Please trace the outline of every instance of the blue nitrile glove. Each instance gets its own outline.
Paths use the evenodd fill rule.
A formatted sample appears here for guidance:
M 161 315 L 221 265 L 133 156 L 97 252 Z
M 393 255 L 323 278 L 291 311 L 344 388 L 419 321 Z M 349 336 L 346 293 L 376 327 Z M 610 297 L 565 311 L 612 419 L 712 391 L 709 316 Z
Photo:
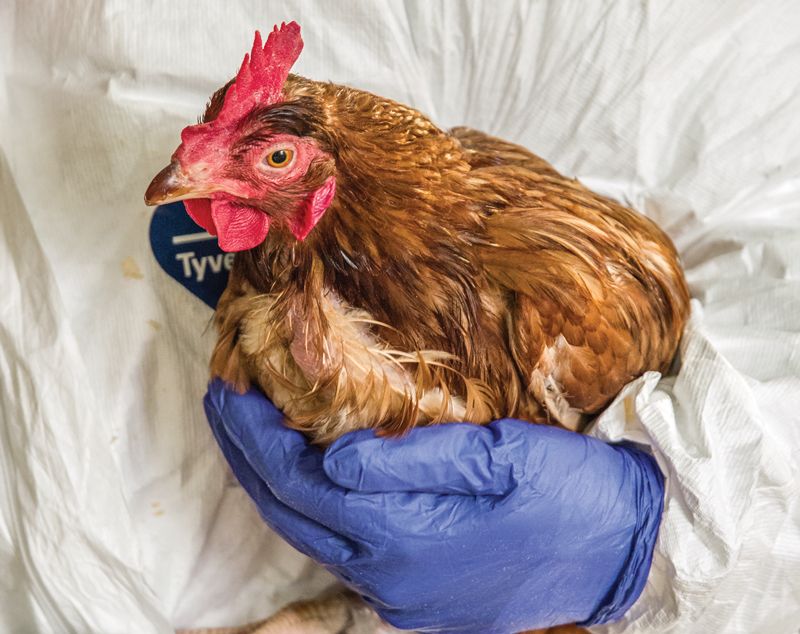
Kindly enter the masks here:
M 282 414 L 258 391 L 237 395 L 215 380 L 205 399 L 206 412 L 219 444 L 237 477 L 254 500 L 267 523 L 299 550 L 317 560 L 364 597 L 386 621 L 398 628 L 466 633 L 503 634 L 568 622 L 601 623 L 618 619 L 637 598 L 646 581 L 662 508 L 663 481 L 655 462 L 644 453 L 555 428 L 504 419 L 483 427 L 459 423 L 415 429 L 403 438 L 378 438 L 370 430 L 347 434 L 324 453 L 282 424 Z

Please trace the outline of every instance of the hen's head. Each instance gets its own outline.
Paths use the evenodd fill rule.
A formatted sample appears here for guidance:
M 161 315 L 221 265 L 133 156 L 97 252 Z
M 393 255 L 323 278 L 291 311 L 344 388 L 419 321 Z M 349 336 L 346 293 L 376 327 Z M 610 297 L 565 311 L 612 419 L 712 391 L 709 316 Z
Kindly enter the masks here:
M 286 101 L 284 97 L 284 85 L 303 45 L 298 24 L 292 22 L 273 29 L 263 46 L 258 31 L 250 54 L 246 55 L 237 76 L 213 96 L 201 123 L 186 127 L 181 134 L 181 144 L 174 153 L 170 164 L 154 178 L 144 197 L 148 205 L 184 200 L 187 211 L 197 223 L 218 238 L 220 247 L 226 251 L 241 251 L 255 247 L 264 241 L 273 222 L 282 223 L 299 240 L 304 240 L 332 202 L 336 186 L 334 158 L 324 139 L 313 133 L 319 110 L 301 97 Z

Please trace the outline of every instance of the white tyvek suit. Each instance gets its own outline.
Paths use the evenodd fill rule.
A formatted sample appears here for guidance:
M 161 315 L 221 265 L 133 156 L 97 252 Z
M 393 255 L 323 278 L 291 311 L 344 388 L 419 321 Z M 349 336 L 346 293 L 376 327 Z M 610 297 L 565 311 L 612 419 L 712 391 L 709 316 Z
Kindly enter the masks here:
M 212 335 L 207 329 L 210 310 L 157 267 L 147 236 L 150 211 L 141 203 L 144 188 L 178 142 L 178 131 L 201 111 L 208 94 L 234 73 L 255 29 L 293 18 L 303 26 L 306 47 L 296 70 L 306 76 L 350 84 L 415 105 L 443 126 L 464 123 L 524 144 L 590 186 L 627 200 L 665 226 L 682 252 L 696 306 L 682 347 L 683 366 L 677 379 L 648 375 L 630 385 L 598 422 L 594 434 L 612 440 L 628 438 L 650 445 L 667 477 L 667 501 L 652 572 L 644 593 L 623 622 L 594 629 L 611 632 L 797 632 L 800 621 L 800 7 L 796 2 L 662 3 L 631 2 L 385 3 L 339 2 L 135 3 L 111 0 L 71 4 L 48 1 L 0 5 L 0 290 L 0 571 L 0 632 L 170 632 L 173 625 L 230 624 L 256 618 L 297 596 L 314 594 L 330 577 L 270 533 L 229 475 L 204 421 L 201 402 Z

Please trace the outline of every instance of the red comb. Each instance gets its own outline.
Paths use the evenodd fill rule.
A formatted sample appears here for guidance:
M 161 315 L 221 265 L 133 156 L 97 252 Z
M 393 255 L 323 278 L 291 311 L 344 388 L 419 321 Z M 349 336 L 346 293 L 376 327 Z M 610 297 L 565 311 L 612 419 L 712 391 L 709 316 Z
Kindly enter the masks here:
M 303 45 L 298 24 L 293 21 L 287 24 L 283 22 L 280 27 L 275 26 L 263 46 L 260 33 L 256 31 L 253 46 L 250 54 L 246 54 L 234 82 L 226 93 L 221 111 L 215 120 L 219 122 L 237 120 L 248 113 L 257 105 L 266 105 L 280 101 L 282 89 L 290 70 L 302 51 Z

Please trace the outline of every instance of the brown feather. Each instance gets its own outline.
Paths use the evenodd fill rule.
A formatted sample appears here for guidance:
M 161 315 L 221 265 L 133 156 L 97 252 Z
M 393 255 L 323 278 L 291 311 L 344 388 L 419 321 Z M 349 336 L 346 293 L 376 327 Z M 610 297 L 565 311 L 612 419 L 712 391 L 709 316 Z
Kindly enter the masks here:
M 504 415 L 577 427 L 610 402 L 624 384 L 647 370 L 666 370 L 675 352 L 688 311 L 688 294 L 676 253 L 668 237 L 652 221 L 560 174 L 548 163 L 523 148 L 464 127 L 444 132 L 415 110 L 365 92 L 290 76 L 279 113 L 267 109 L 258 116 L 272 125 L 302 126 L 336 161 L 305 177 L 309 188 L 335 173 L 338 191 L 330 209 L 304 242 L 295 241 L 282 227 L 275 227 L 261 247 L 237 255 L 230 283 L 217 310 L 218 344 L 212 360 L 212 372 L 242 389 L 255 382 L 284 409 L 292 423 L 322 445 L 357 427 L 374 427 L 388 434 L 400 434 L 413 426 L 459 419 L 482 423 Z M 282 202 L 262 201 L 265 211 Z

